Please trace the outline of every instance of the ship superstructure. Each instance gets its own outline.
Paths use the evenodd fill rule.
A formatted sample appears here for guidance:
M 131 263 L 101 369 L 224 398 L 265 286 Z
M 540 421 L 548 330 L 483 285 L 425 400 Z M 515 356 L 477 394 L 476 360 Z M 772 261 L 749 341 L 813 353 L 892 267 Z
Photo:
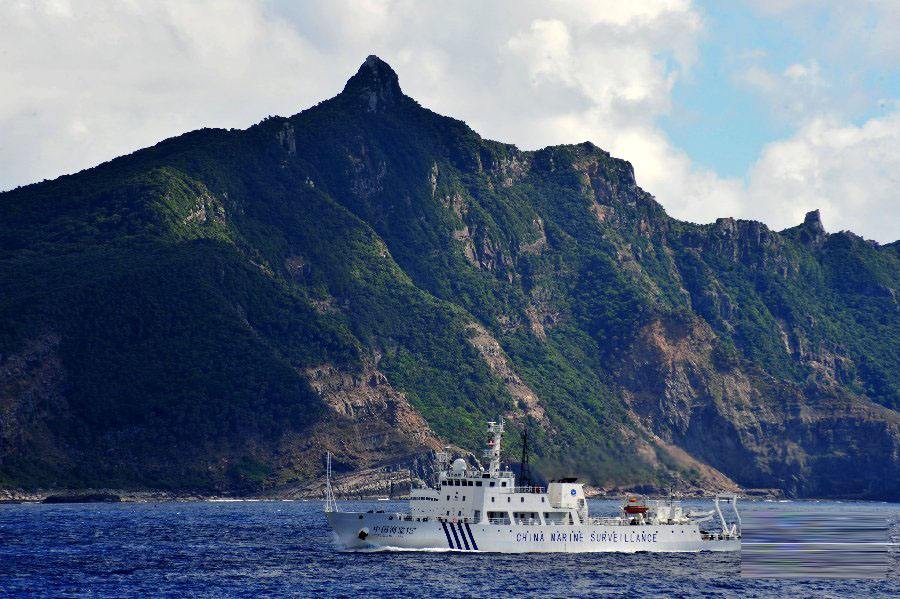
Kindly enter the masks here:
M 484 455 L 488 465 L 484 468 L 459 457 L 449 463 L 449 452 L 438 452 L 435 488 L 412 489 L 409 513 L 391 513 L 373 510 L 366 512 L 339 512 L 330 491 L 326 514 L 339 547 L 346 549 L 440 549 L 468 551 L 527 552 L 557 551 L 570 552 L 597 551 L 731 551 L 740 549 L 740 522 L 735 496 L 716 496 L 713 511 L 686 514 L 677 500 L 647 501 L 637 497 L 628 497 L 618 516 L 597 518 L 590 516 L 583 486 L 574 477 L 550 481 L 546 488 L 534 485 L 516 486 L 515 474 L 501 464 L 501 447 L 504 425 L 501 419 L 488 424 L 488 440 Z M 722 512 L 721 500 L 726 499 L 734 512 L 736 523 L 727 523 Z

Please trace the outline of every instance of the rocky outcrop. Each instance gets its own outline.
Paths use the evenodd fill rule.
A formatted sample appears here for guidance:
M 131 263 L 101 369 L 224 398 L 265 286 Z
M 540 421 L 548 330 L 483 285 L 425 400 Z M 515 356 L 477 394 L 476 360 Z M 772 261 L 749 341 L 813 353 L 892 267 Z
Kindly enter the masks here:
M 821 219 L 820 211 L 817 209 L 807 213 L 802 224 L 792 228 L 782 231 L 782 234 L 792 237 L 796 239 L 805 245 L 812 247 L 820 247 L 828 236 L 826 232 Z
M 366 200 L 383 191 L 383 183 L 386 173 L 386 163 L 373 159 L 364 143 L 360 145 L 357 153 L 348 155 L 348 159 L 351 165 L 350 179 L 351 183 L 351 191 L 359 198 Z
M 379 112 L 389 109 L 406 99 L 400 88 L 398 77 L 391 67 L 375 55 L 369 55 L 354 76 L 349 79 L 344 88 L 342 95 L 355 99 L 367 112 Z
M 280 130 L 276 132 L 276 139 L 278 143 L 288 154 L 290 156 L 296 155 L 297 150 L 295 130 L 293 126 L 290 123 L 286 122 Z

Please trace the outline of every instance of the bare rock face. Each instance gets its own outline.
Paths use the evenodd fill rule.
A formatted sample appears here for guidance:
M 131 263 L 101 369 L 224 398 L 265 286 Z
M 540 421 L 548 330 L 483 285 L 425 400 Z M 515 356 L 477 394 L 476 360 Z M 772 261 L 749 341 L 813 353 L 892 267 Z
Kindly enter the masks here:
M 366 200 L 383 191 L 383 183 L 386 173 L 386 164 L 382 161 L 378 161 L 373 158 L 364 144 L 360 144 L 359 151 L 348 156 L 351 166 L 351 190 L 359 198 Z
M 638 421 L 652 434 L 719 472 L 729 472 L 729 478 L 747 488 L 777 487 L 792 496 L 853 495 L 859 487 L 861 473 L 884 472 L 879 487 L 870 489 L 873 496 L 896 494 L 898 485 L 891 473 L 900 468 L 900 417 L 896 412 L 846 394 L 838 385 L 826 383 L 803 389 L 780 383 L 762 373 L 733 370 L 721 374 L 711 367 L 715 335 L 702 321 L 686 324 L 655 321 L 642 331 L 632 351 L 634 370 L 623 374 L 624 395 Z M 824 469 L 832 472 L 826 482 L 813 474 Z
M 800 227 L 800 240 L 804 243 L 812 245 L 821 244 L 827 234 L 825 232 L 825 228 L 822 224 L 822 218 L 817 209 L 806 213 L 806 218 L 803 219 L 803 223 Z
M 291 156 L 296 155 L 297 148 L 296 143 L 295 129 L 290 123 L 286 122 L 281 129 L 276 134 L 276 139 L 280 146 Z
M 391 386 L 384 374 L 373 367 L 367 367 L 358 372 L 348 371 L 326 364 L 303 371 L 306 379 L 328 408 L 328 412 L 314 430 L 303 434 L 291 435 L 282 440 L 279 460 L 280 478 L 286 482 L 321 476 L 321 458 L 327 450 L 333 453 L 339 470 L 363 471 L 401 465 L 417 460 L 443 446 L 422 416 L 412 407 L 404 395 Z

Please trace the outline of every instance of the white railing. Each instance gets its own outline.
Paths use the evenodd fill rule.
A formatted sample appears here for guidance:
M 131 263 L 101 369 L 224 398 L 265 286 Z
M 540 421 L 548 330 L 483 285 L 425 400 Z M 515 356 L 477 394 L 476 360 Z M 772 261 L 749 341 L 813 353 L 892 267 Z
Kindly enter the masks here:
M 587 519 L 587 523 L 593 525 L 623 525 L 623 519 L 616 517 L 591 517 Z
M 545 491 L 544 487 L 534 486 L 520 486 L 516 487 L 501 487 L 497 489 L 500 493 L 517 493 L 540 494 L 544 493 Z

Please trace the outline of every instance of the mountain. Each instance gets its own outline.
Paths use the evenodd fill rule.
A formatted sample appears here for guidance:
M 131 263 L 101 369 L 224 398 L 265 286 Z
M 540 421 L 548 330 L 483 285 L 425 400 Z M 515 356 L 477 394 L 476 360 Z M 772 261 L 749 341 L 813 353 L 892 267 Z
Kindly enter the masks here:
M 528 425 L 535 452 L 531 464 L 545 477 L 574 473 L 601 488 L 684 489 L 777 488 L 792 496 L 899 498 L 900 488 L 900 314 L 896 294 L 900 273 L 900 243 L 881 246 L 848 232 L 827 234 L 816 211 L 798 226 L 777 233 L 758 222 L 722 218 L 705 226 L 677 221 L 636 184 L 632 166 L 587 142 L 528 151 L 482 138 L 461 121 L 435 114 L 403 94 L 393 69 L 371 55 L 338 95 L 289 118 L 271 117 L 246 130 L 199 129 L 79 173 L 0 193 L 0 486 L 7 488 L 135 488 L 250 493 L 291 489 L 321 478 L 326 448 L 343 474 L 419 464 L 447 441 L 474 452 L 482 446 L 485 419 L 503 413 L 514 429 Z M 510 457 L 516 456 L 516 434 L 510 434 Z

